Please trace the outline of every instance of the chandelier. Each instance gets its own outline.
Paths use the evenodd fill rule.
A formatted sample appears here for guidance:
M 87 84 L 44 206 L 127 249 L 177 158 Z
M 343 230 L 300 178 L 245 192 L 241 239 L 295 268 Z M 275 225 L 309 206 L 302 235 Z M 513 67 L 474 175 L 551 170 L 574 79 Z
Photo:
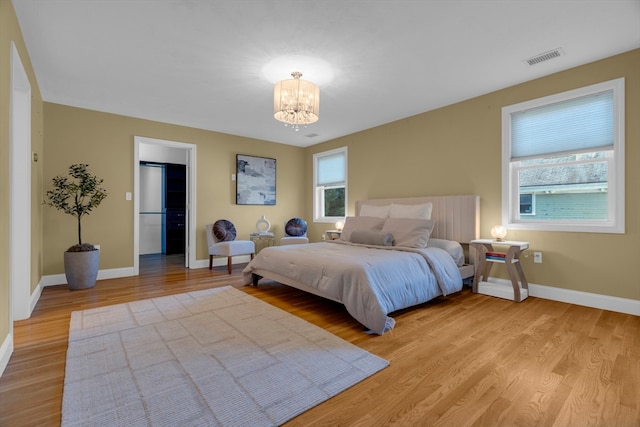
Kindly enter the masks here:
M 303 73 L 295 71 L 291 73 L 293 79 L 283 80 L 276 84 L 274 88 L 274 115 L 275 119 L 282 122 L 287 126 L 291 125 L 294 130 L 299 131 L 299 126 L 306 126 L 316 122 L 319 118 L 319 88 L 314 83 L 300 79 Z

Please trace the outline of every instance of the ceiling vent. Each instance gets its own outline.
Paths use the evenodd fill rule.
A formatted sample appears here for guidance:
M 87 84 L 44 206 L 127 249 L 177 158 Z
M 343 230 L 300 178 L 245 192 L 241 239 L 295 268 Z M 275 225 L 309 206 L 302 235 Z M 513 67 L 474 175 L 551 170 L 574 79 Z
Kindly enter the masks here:
M 532 66 L 564 55 L 563 49 L 559 48 L 535 56 L 524 60 L 529 66 Z

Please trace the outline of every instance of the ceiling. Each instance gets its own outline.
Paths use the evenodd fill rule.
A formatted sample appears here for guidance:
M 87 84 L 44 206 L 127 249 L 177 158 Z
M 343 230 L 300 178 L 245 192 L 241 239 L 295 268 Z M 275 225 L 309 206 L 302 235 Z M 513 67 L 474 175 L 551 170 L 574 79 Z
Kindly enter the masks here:
M 640 47 L 640 0 L 329 0 L 309 1 L 287 0 L 13 0 L 43 99 L 50 102 L 305 147 L 367 129 Z M 273 119 L 273 86 L 276 81 L 290 78 L 291 71 L 302 71 L 303 78 L 320 85 L 320 121 L 296 132 Z M 562 56 L 530 66 L 523 60 L 560 48 Z

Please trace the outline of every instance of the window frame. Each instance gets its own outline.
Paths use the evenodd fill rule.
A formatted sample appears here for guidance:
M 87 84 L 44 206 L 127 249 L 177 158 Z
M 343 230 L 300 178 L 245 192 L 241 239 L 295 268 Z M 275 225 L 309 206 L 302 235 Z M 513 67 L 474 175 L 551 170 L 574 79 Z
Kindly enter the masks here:
M 625 122 L 624 95 L 624 77 L 608 81 L 508 106 L 502 108 L 502 223 L 509 229 L 580 232 L 610 233 L 625 234 L 625 141 L 624 126 Z M 519 160 L 511 161 L 511 115 L 518 112 L 548 105 L 572 100 L 578 98 L 612 90 L 613 96 L 614 120 L 612 157 L 609 161 L 609 169 L 607 181 L 608 191 L 607 220 L 546 220 L 542 221 L 520 216 L 519 184 L 518 180 Z
M 348 171 L 348 151 L 347 146 L 322 152 L 316 153 L 313 156 L 313 218 L 314 222 L 323 223 L 334 223 L 338 221 L 344 221 L 346 216 L 348 195 L 347 193 Z M 318 185 L 317 181 L 318 175 L 318 167 L 319 159 L 326 157 L 335 155 L 343 152 L 345 165 L 344 176 L 344 183 L 333 183 L 330 185 Z M 345 203 L 344 209 L 345 215 L 329 217 L 324 215 L 324 193 L 325 189 L 332 189 L 344 187 Z

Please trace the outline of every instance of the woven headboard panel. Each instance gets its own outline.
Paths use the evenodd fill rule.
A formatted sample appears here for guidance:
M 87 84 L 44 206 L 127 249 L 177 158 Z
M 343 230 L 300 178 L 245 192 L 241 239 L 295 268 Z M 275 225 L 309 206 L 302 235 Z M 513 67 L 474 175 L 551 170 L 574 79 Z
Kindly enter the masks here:
M 355 209 L 356 215 L 359 215 L 360 207 L 364 204 L 380 206 L 388 205 L 392 203 L 417 205 L 415 204 L 433 203 L 433 208 L 431 217 L 435 222 L 435 226 L 431 237 L 457 241 L 461 243 L 469 243 L 470 241 L 479 237 L 480 219 L 480 210 L 479 203 L 480 197 L 476 195 L 464 195 L 462 196 L 444 196 L 401 198 L 377 199 L 360 200 L 355 202 Z

